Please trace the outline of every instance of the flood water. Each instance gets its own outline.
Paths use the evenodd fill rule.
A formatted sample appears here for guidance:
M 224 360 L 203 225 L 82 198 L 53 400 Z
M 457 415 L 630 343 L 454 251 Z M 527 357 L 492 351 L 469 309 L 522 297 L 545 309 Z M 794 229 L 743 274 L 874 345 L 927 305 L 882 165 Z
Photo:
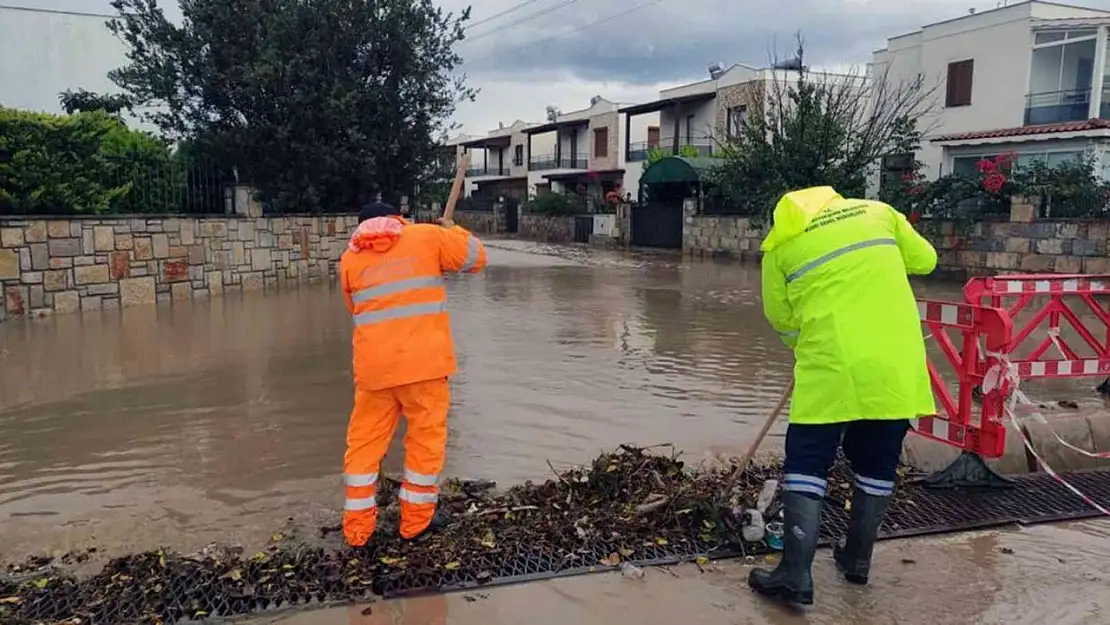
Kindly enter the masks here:
M 162 545 L 189 551 L 214 541 L 253 544 L 290 519 L 305 523 L 334 518 L 343 497 L 339 479 L 346 421 L 351 404 L 350 321 L 337 290 L 328 283 L 205 301 L 0 324 L 0 559 L 93 545 L 112 555 Z M 509 483 L 549 477 L 548 461 L 557 466 L 583 462 L 621 443 L 673 444 L 695 461 L 712 454 L 740 453 L 778 400 L 790 377 L 791 358 L 762 317 L 757 266 L 540 246 L 505 241 L 490 249 L 490 267 L 484 275 L 450 280 L 452 322 L 461 369 L 454 382 L 446 474 Z M 992 567 L 969 556 L 931 572 L 934 582 Z M 1069 529 L 1041 530 L 1047 550 L 1034 541 L 1029 549 L 1046 559 Z M 918 295 L 958 301 L 959 285 L 924 284 Z M 385 471 L 400 471 L 399 432 Z M 575 604 L 574 591 L 556 585 L 546 592 Z M 729 616 L 698 623 L 763 623 Z M 768 448 L 780 446 L 785 424 L 778 424 Z M 1102 562 L 1110 552 L 1104 526 L 1100 544 Z M 917 623 L 922 621 L 879 618 L 876 623 Z

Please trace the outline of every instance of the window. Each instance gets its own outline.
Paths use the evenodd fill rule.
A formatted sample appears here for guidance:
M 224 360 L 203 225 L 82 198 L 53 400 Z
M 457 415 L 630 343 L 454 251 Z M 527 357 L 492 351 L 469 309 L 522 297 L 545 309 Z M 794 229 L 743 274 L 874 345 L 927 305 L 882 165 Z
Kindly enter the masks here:
M 1066 40 L 1072 40 L 1095 37 L 1097 36 L 1097 29 L 1086 28 L 1088 29 L 1078 29 L 1067 31 L 1041 31 L 1036 33 L 1034 45 L 1038 46 L 1042 45 L 1062 42 Z
M 946 91 L 946 107 L 957 107 L 970 105 L 972 101 L 972 92 L 974 61 L 968 60 L 948 63 Z
M 514 151 L 513 164 L 517 166 L 523 165 L 524 156 L 523 158 L 524 148 L 523 144 L 514 146 Z
M 595 158 L 604 158 L 608 155 L 609 145 L 609 128 L 598 128 L 594 130 L 594 147 L 593 154 Z
M 660 128 L 657 126 L 649 126 L 647 130 L 647 147 L 650 149 L 659 147 L 660 141 Z
M 1045 163 L 1049 167 L 1056 167 L 1070 161 L 1084 158 L 1085 152 L 1081 150 L 1072 150 L 1068 151 L 1038 152 L 1019 153 L 1015 162 L 1016 167 L 1026 166 L 1035 162 Z M 985 159 L 989 160 L 996 158 L 999 154 L 984 154 L 971 156 L 958 156 L 953 158 L 952 174 L 962 176 L 978 176 L 978 163 Z
M 739 105 L 728 109 L 727 113 L 726 128 L 727 135 L 734 138 L 740 136 L 747 123 L 748 117 L 748 109 L 747 105 Z
M 884 194 L 889 191 L 897 188 L 904 183 L 906 176 L 913 173 L 915 163 L 914 154 L 892 154 L 884 156 L 881 161 L 880 192 Z

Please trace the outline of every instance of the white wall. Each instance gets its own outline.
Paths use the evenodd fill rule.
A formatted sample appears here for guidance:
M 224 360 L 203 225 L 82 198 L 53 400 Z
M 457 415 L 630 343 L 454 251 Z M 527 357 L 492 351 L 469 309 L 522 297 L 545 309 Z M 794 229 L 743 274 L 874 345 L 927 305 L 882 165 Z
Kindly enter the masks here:
M 105 23 L 112 16 L 7 8 L 0 8 L 0 104 L 7 107 L 53 113 L 63 113 L 58 97 L 62 91 L 83 89 L 100 93 L 119 93 L 120 89 L 109 80 L 107 73 L 126 64 L 127 46 L 108 31 Z M 129 125 L 153 131 L 154 126 L 138 123 L 134 118 L 127 118 Z
M 537 134 L 531 136 L 531 153 L 534 157 L 543 155 L 554 154 L 555 150 L 555 146 L 556 132 Z
M 1033 39 L 1032 18 L 1093 17 L 1107 14 L 1100 11 L 1031 2 L 987 11 L 927 26 L 920 31 L 890 39 L 886 48 L 873 55 L 873 72 L 879 77 L 885 72 L 888 79 L 895 82 L 914 80 L 920 72 L 927 85 L 937 84 L 935 126 L 917 156 L 925 165 L 925 173 L 930 179 L 947 172 L 944 168 L 943 148 L 929 143 L 928 138 L 940 135 L 1023 126 L 1026 97 L 1028 93 Z M 948 63 L 974 59 L 974 69 L 971 106 L 943 108 Z M 919 122 L 926 127 L 933 123 L 928 117 Z
M 647 132 L 648 126 L 660 126 L 660 113 L 656 112 L 633 116 L 630 126 L 629 142 L 633 143 L 646 142 L 648 138 Z M 622 114 L 620 119 L 621 135 L 621 141 L 620 145 L 622 153 L 622 159 L 625 143 L 624 139 L 625 125 L 625 115 Z
M 577 128 L 563 129 L 558 131 L 560 143 L 560 148 L 561 154 L 564 159 L 568 159 L 574 157 L 581 157 L 584 162 L 587 159 L 590 149 L 592 146 L 589 140 L 588 126 L 575 127 Z M 585 169 L 585 162 L 579 168 Z
M 692 143 L 696 145 L 703 144 L 711 137 L 716 120 L 716 98 L 699 103 L 684 105 L 679 113 L 679 126 L 678 133 L 680 146 L 687 142 L 687 116 L 693 115 L 690 134 Z M 661 146 L 665 147 L 672 145 L 675 132 L 674 127 L 674 111 L 669 108 L 661 111 L 659 115 L 660 139 Z

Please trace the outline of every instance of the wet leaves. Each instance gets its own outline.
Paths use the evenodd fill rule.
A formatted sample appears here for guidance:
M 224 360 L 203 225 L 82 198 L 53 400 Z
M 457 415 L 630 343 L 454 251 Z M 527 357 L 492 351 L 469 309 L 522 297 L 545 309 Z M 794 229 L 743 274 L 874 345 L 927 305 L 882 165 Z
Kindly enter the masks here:
M 363 602 L 394 589 L 434 589 L 440 584 L 460 582 L 487 584 L 500 577 L 564 568 L 619 567 L 626 576 L 642 572 L 633 562 L 661 557 L 700 539 L 706 546 L 731 543 L 735 529 L 726 517 L 732 497 L 751 507 L 767 479 L 779 475 L 778 465 L 753 466 L 736 480 L 736 488 L 726 494 L 732 478 L 729 468 L 698 472 L 688 470 L 675 452 L 657 453 L 627 445 L 586 465 L 559 472 L 543 483 L 528 483 L 497 493 L 492 483 L 449 481 L 441 487 L 440 504 L 454 520 L 441 531 L 414 541 L 402 541 L 398 534 L 395 496 L 382 509 L 378 529 L 368 545 L 362 549 L 308 547 L 290 529 L 273 533 L 264 549 L 251 555 L 233 548 L 209 548 L 188 556 L 157 550 L 111 560 L 98 574 L 80 580 L 51 568 L 57 556 L 41 557 L 8 567 L 8 578 L 0 577 L 0 621 L 6 625 L 49 623 L 111 624 L 122 623 L 170 624 L 188 619 L 235 616 L 273 608 L 324 602 Z M 829 494 L 838 504 L 850 497 L 851 473 L 841 466 L 829 482 L 836 485 Z M 320 527 L 319 536 L 337 542 L 340 525 Z M 745 545 L 746 554 L 764 553 L 762 545 Z

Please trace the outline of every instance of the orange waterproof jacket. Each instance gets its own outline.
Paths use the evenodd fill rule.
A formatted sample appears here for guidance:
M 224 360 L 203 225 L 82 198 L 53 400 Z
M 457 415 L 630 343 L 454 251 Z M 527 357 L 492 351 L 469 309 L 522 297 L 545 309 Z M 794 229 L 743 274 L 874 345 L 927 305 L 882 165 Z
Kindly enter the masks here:
M 339 264 L 339 280 L 355 325 L 353 333 L 353 373 L 356 386 L 366 390 L 379 390 L 452 375 L 457 367 L 449 324 L 444 272 L 477 273 L 486 266 L 486 251 L 481 242 L 468 231 L 458 226 L 448 228 L 427 224 L 410 224 L 399 216 L 373 218 L 362 222 L 353 234 Z

